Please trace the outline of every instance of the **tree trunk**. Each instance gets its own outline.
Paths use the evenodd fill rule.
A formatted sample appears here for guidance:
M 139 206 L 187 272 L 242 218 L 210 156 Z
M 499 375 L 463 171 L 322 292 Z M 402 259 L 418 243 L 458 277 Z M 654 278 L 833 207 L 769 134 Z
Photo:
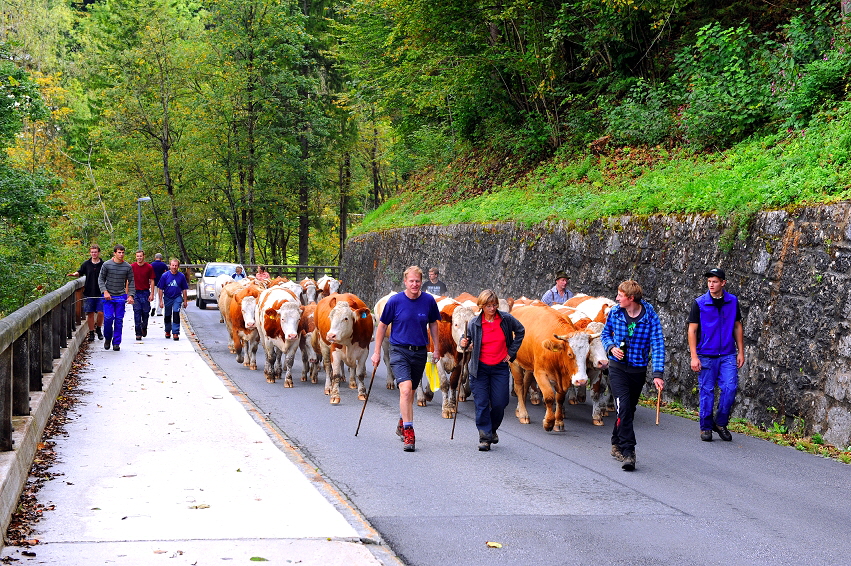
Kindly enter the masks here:
M 371 171 L 373 184 L 372 193 L 372 198 L 373 210 L 378 208 L 380 201 L 381 190 L 379 164 L 378 161 L 378 131 L 375 116 L 375 110 L 373 105 L 372 112 L 373 135 L 372 146 L 370 151 L 371 157 Z
M 339 258 L 342 259 L 343 254 L 347 237 L 347 230 L 349 198 L 349 194 L 351 182 L 351 174 L 350 153 L 346 152 L 341 163 L 339 173 L 340 201 L 340 205 L 339 220 L 340 224 L 339 235 Z
M 306 165 L 309 155 L 308 141 L 306 135 L 303 134 L 299 136 L 299 141 L 301 146 L 302 168 L 302 172 L 300 176 L 299 193 L 299 259 L 299 265 L 307 265 L 309 262 L 309 193 L 307 169 Z
M 169 149 L 168 145 L 164 145 L 162 149 L 163 168 L 164 182 L 170 201 L 172 219 L 175 235 L 180 257 L 182 263 L 186 264 L 190 263 L 183 237 L 177 210 L 173 185 L 170 175 L 169 158 Z

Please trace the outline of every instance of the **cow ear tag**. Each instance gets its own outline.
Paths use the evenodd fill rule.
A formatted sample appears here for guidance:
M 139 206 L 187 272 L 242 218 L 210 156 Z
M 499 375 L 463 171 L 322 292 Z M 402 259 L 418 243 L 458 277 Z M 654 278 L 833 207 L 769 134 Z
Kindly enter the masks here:
M 365 311 L 363 314 L 362 312 L 361 318 L 364 319 L 367 317 L 367 313 Z

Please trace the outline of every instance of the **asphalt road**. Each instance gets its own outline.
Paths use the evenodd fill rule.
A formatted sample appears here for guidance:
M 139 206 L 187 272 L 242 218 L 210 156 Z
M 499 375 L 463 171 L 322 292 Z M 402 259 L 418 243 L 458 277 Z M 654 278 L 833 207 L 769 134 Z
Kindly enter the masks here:
M 212 305 L 202 312 L 192 305 L 186 312 L 203 347 L 238 386 L 364 515 L 406 564 L 422 566 L 470 565 L 647 564 L 851 564 L 851 466 L 736 434 L 731 442 L 700 442 L 697 422 L 663 414 L 660 426 L 654 426 L 654 410 L 639 407 L 636 417 L 637 471 L 625 472 L 609 454 L 612 416 L 602 428 L 591 425 L 591 405 L 566 406 L 565 433 L 544 432 L 542 407 L 528 406 L 533 425 L 521 425 L 513 415 L 516 402 L 512 399 L 500 432 L 500 443 L 489 452 L 478 452 L 472 401 L 461 404 L 454 440 L 450 440 L 452 421 L 441 418 L 439 393 L 427 408 L 415 407 L 416 453 L 404 453 L 394 430 L 398 417 L 398 393 L 384 388 L 384 364 L 379 368 L 358 438 L 354 434 L 362 406 L 355 391 L 341 386 L 342 404 L 333 407 L 323 393 L 323 371 L 318 384 L 300 382 L 300 362 L 293 389 L 264 381 L 262 346 L 258 353 L 258 371 L 249 371 L 228 354 L 225 329 Z M 487 541 L 499 542 L 502 548 L 488 548 Z

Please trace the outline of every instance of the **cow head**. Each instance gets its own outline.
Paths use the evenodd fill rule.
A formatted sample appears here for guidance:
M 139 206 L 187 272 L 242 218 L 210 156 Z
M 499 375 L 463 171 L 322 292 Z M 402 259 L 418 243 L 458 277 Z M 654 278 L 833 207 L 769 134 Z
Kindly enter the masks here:
M 458 345 L 462 337 L 466 335 L 469 322 L 477 315 L 472 308 L 464 305 L 460 305 L 452 312 L 452 337 L 456 345 L 459 352 L 463 351 Z
M 364 308 L 355 310 L 350 307 L 348 301 L 338 301 L 334 306 L 329 313 L 330 327 L 326 335 L 326 340 L 330 343 L 350 343 L 354 332 L 354 326 L 358 317 L 370 315 L 369 309 Z
M 256 328 L 256 313 L 255 311 L 257 303 L 257 298 L 251 295 L 246 295 L 241 301 L 240 306 L 245 326 L 246 329 L 251 330 Z
M 590 345 L 590 335 L 584 332 L 576 331 L 563 335 L 553 335 L 556 340 L 546 340 L 543 344 L 544 348 L 554 352 L 562 352 L 562 361 L 571 378 L 571 384 L 575 386 L 581 386 L 586 385 L 588 380 L 585 361 L 588 357 Z
M 306 279 L 301 282 L 303 291 L 303 295 L 304 301 L 308 304 L 315 303 L 317 298 L 317 287 L 316 282 L 310 279 Z
M 608 366 L 608 359 L 602 341 L 601 337 L 604 324 L 600 322 L 590 322 L 584 330 L 584 332 L 588 333 L 590 338 L 588 360 L 592 367 L 599 369 L 606 369 Z
M 278 309 L 277 314 L 284 339 L 288 342 L 298 338 L 298 327 L 301 317 L 302 309 L 300 304 L 293 301 L 285 301 Z

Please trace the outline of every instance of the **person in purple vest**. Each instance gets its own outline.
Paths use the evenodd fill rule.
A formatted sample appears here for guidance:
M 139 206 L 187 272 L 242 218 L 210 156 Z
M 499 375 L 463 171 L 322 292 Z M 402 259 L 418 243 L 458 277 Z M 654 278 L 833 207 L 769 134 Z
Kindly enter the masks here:
M 714 430 L 723 441 L 732 441 L 732 435 L 727 428 L 738 385 L 738 369 L 744 364 L 743 333 L 742 319 L 737 297 L 724 290 L 727 281 L 725 271 L 720 268 L 712 268 L 705 273 L 708 291 L 693 302 L 688 321 L 688 340 L 691 357 L 691 370 L 698 372 L 700 427 L 702 441 L 712 441 Z M 720 390 L 717 411 L 713 414 L 716 385 Z

